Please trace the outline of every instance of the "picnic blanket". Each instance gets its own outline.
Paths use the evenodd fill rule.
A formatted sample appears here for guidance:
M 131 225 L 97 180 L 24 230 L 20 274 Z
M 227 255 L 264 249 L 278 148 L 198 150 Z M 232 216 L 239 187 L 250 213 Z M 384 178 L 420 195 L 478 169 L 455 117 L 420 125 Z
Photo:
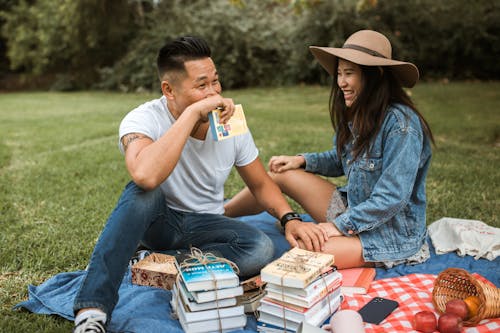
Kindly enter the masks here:
M 475 273 L 487 279 L 500 288 L 500 258 L 490 261 L 486 259 L 475 260 L 472 256 L 459 257 L 456 253 L 437 255 L 430 241 L 431 258 L 424 263 L 413 266 L 399 265 L 389 269 L 377 268 L 376 280 L 372 284 L 368 295 L 356 296 L 346 296 L 345 303 L 354 309 L 361 306 L 370 298 L 374 296 L 388 297 L 397 300 L 400 304 L 400 310 L 406 308 L 406 301 L 415 303 L 420 302 L 418 298 L 407 298 L 410 294 L 429 298 L 429 290 L 432 291 L 432 282 L 436 275 L 446 268 L 455 267 L 466 269 L 469 273 Z M 171 310 L 170 306 L 171 292 L 162 289 L 135 285 L 131 284 L 131 275 L 130 270 L 126 273 L 119 290 L 119 300 L 113 312 L 111 321 L 108 327 L 108 332 L 136 332 L 145 333 L 152 332 L 179 333 L 183 332 L 179 322 L 171 317 Z M 73 300 L 86 273 L 85 271 L 59 273 L 38 286 L 29 285 L 28 290 L 28 299 L 16 305 L 14 309 L 23 308 L 38 314 L 54 314 L 70 320 L 74 319 L 72 310 Z M 289 245 L 275 224 L 276 220 L 270 215 L 266 213 L 241 218 L 242 222 L 251 224 L 262 230 L 271 237 L 275 245 L 274 257 L 278 258 L 281 254 L 289 249 Z M 408 326 L 408 312 L 395 312 L 393 318 L 400 318 L 400 326 L 394 332 L 412 332 L 411 325 Z M 244 330 L 233 331 L 237 333 L 256 333 L 256 319 L 252 316 L 248 316 L 247 324 Z M 410 277 L 418 277 L 427 276 L 423 285 L 424 291 L 418 289 L 420 284 L 415 281 L 404 282 Z M 371 328 L 367 324 L 367 332 L 392 332 L 384 328 Z M 388 283 L 392 289 L 392 294 L 387 294 L 386 285 L 381 290 L 377 285 L 381 283 Z M 482 331 L 468 329 L 466 333 L 479 332 L 488 332 L 489 326 L 485 326 Z M 498 319 L 488 321 L 483 325 L 499 325 Z M 304 220 L 311 221 L 310 215 L 303 215 Z M 401 283 L 400 287 L 396 288 L 389 283 Z M 408 304 L 408 309 L 416 308 Z
M 403 276 L 376 280 L 372 282 L 366 295 L 354 295 L 350 296 L 346 295 L 344 301 L 341 306 L 342 309 L 347 309 L 358 310 L 371 299 L 376 296 L 386 298 L 397 301 L 400 305 L 387 318 L 378 325 L 365 323 L 365 333 L 400 332 L 418 332 L 412 329 L 412 319 L 415 313 L 426 310 L 431 311 L 438 315 L 432 303 L 432 294 L 433 286 L 436 276 L 431 274 L 417 274 Z M 464 333 L 475 333 L 500 332 L 500 318 L 483 320 L 475 326 L 465 328 Z M 478 279 L 485 281 L 485 279 L 476 273 L 472 275 Z

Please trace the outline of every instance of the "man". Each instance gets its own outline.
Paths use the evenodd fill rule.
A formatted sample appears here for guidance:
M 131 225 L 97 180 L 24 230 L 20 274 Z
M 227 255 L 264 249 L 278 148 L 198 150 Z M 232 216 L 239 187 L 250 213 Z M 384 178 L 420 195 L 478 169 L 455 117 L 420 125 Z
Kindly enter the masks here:
M 126 187 L 99 238 L 89 264 L 86 277 L 75 300 L 75 332 L 105 332 L 105 327 L 118 300 L 118 290 L 130 259 L 139 244 L 154 251 L 187 250 L 192 246 L 227 258 L 238 266 L 241 278 L 258 274 L 261 268 L 271 260 L 273 253 L 273 243 L 264 233 L 249 225 L 224 216 L 223 199 L 224 183 L 234 165 L 250 190 L 268 212 L 284 222 L 292 246 L 296 246 L 299 240 L 312 250 L 319 250 L 328 237 L 314 224 L 301 222 L 292 211 L 277 186 L 266 173 L 258 157 L 258 152 L 250 133 L 218 142 L 213 139 L 209 130 L 208 113 L 217 108 L 222 109 L 221 119 L 225 123 L 235 111 L 232 99 L 221 96 L 221 87 L 215 65 L 210 57 L 211 50 L 203 39 L 192 37 L 182 37 L 165 45 L 159 52 L 157 63 L 163 97 L 138 106 L 124 118 L 120 126 L 120 148 L 125 156 L 126 166 L 132 180 Z

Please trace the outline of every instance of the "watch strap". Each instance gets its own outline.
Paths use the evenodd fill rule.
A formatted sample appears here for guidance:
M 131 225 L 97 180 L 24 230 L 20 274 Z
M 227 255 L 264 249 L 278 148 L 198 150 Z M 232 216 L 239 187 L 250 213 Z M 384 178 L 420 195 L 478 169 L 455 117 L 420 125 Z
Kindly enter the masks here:
M 285 228 L 286 223 L 292 220 L 298 220 L 302 221 L 302 219 L 300 215 L 296 212 L 289 212 L 285 214 L 280 218 L 280 223 L 283 228 Z

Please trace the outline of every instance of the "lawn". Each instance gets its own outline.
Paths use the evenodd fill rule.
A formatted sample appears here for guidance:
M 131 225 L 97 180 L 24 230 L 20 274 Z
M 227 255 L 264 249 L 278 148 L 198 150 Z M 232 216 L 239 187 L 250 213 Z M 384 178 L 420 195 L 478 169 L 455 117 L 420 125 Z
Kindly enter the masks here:
M 40 93 L 0 94 L 0 224 L 1 228 L 0 297 L 0 332 L 70 332 L 72 323 L 58 318 L 11 311 L 12 306 L 26 298 L 28 284 L 37 285 L 59 272 L 83 269 L 106 219 L 128 179 L 123 160 L 117 148 L 117 131 L 120 120 L 133 107 L 157 96 L 152 94 L 129 94 L 94 92 L 64 93 Z M 437 141 L 427 183 L 428 223 L 445 216 L 480 220 L 499 228 L 498 216 L 500 212 L 500 82 L 488 83 L 471 82 L 446 84 L 434 83 L 421 84 L 411 91 L 415 102 L 430 124 Z M 329 88 L 314 86 L 297 86 L 286 88 L 264 88 L 229 91 L 225 94 L 244 106 L 249 125 L 265 162 L 273 155 L 330 149 L 332 132 L 327 109 Z M 226 188 L 226 196 L 233 196 L 243 185 L 233 171 Z M 331 180 L 342 183 L 344 179 Z

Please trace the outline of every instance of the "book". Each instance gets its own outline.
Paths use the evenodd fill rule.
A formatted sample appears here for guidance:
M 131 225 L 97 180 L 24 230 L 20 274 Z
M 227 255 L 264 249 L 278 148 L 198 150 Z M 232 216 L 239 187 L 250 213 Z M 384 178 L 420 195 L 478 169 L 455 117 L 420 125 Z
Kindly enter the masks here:
M 243 294 L 243 290 L 242 286 L 238 286 L 234 287 L 213 290 L 195 291 L 191 292 L 192 295 L 196 302 L 200 303 L 209 302 L 213 301 L 217 299 L 222 299 L 239 296 Z
M 264 290 L 254 289 L 256 290 L 247 291 L 243 293 L 244 294 L 240 296 L 236 296 L 237 304 L 245 306 L 244 307 L 244 309 L 245 313 L 249 313 L 251 314 L 255 313 L 255 312 L 260 304 L 261 299 L 265 296 L 265 292 Z
M 234 113 L 230 119 L 224 124 L 219 123 L 220 117 L 220 110 L 213 110 L 208 114 L 211 132 L 212 136 L 215 141 L 219 141 L 227 139 L 235 136 L 240 135 L 249 131 L 243 109 L 241 104 L 237 104 L 235 107 Z
M 244 305 L 239 305 L 228 307 L 222 307 L 210 309 L 199 311 L 190 311 L 187 307 L 183 302 L 181 297 L 173 291 L 172 294 L 172 298 L 171 302 L 172 308 L 177 314 L 180 317 L 182 317 L 185 323 L 199 322 L 203 322 L 214 319 L 230 317 L 245 316 L 244 309 Z
M 341 281 L 342 283 L 341 275 L 336 272 L 329 280 L 321 281 L 320 287 L 314 290 L 314 292 L 306 296 L 301 296 L 297 295 L 294 291 L 290 292 L 290 288 L 280 288 L 280 286 L 276 286 L 273 284 L 268 284 L 266 288 L 267 297 L 282 302 L 288 303 L 300 307 L 304 307 L 308 308 L 312 306 L 321 300 L 325 296 L 333 291 L 338 290 L 340 291 Z
M 300 288 L 286 287 L 278 285 L 271 283 L 266 284 L 266 290 L 275 292 L 276 293 L 282 293 L 293 296 L 307 299 L 322 292 L 327 287 L 331 289 L 341 284 L 342 280 L 342 275 L 335 270 L 332 270 L 324 274 L 322 274 L 307 286 L 304 288 Z
M 283 327 L 274 325 L 257 320 L 257 331 L 259 332 L 272 333 L 286 333 L 288 332 L 295 333 L 295 330 L 292 330 L 288 328 L 285 330 Z
M 279 258 L 265 266 L 261 271 L 261 278 L 263 282 L 271 283 L 282 286 L 300 288 L 304 288 L 319 276 L 324 269 L 334 264 L 334 255 L 308 251 L 296 247 L 284 253 L 280 258 Z
M 358 268 L 341 269 L 337 271 L 342 275 L 342 284 L 341 289 L 344 294 L 366 294 L 372 281 L 374 280 L 376 273 L 375 268 L 362 267 Z
M 273 325 L 284 328 L 286 324 L 286 329 L 297 331 L 298 327 L 302 322 L 306 322 L 314 326 L 319 326 L 327 320 L 331 315 L 337 311 L 340 305 L 340 298 L 337 298 L 334 302 L 333 306 L 324 306 L 320 308 L 318 312 L 317 312 L 308 319 L 303 321 L 298 321 L 294 318 L 295 319 L 289 318 L 285 313 L 285 318 L 283 318 L 283 311 L 278 315 L 272 314 L 264 311 L 260 311 L 258 320 L 261 322 Z
M 224 298 L 212 301 L 201 303 L 197 302 L 193 296 L 192 293 L 187 290 L 181 280 L 179 280 L 174 284 L 172 292 L 181 297 L 184 304 L 188 307 L 189 311 L 199 311 L 211 309 L 219 307 L 225 307 L 237 305 L 237 301 L 235 297 Z
M 336 289 L 324 297 L 318 302 L 310 308 L 304 308 L 293 306 L 267 298 L 262 299 L 260 307 L 257 309 L 261 312 L 265 312 L 282 318 L 284 317 L 289 320 L 300 323 L 300 322 L 305 321 L 309 322 L 315 318 L 319 312 L 327 310 L 329 315 L 330 314 L 337 310 L 341 302 L 341 298 L 340 289 Z
M 220 289 L 240 286 L 239 285 L 239 278 L 228 262 L 212 262 L 205 264 L 191 264 L 188 266 L 183 266 L 177 259 L 176 263 L 182 279 L 188 291 L 196 291 Z
M 266 284 L 261 279 L 260 274 L 256 276 L 254 276 L 246 280 L 241 282 L 244 292 L 251 291 L 249 290 L 262 289 Z
M 246 324 L 247 320 L 246 315 L 240 316 L 220 318 L 215 318 L 210 320 L 195 322 L 186 322 L 184 316 L 183 318 L 181 313 L 179 316 L 179 321 L 185 333 L 196 333 L 215 332 L 219 332 L 223 333 L 244 328 Z

